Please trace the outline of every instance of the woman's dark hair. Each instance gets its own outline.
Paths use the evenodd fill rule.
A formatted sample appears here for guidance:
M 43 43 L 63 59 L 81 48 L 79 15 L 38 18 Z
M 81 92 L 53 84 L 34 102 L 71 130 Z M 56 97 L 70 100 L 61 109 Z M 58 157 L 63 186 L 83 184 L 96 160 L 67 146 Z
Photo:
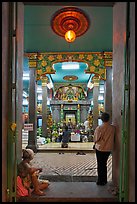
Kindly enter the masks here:
M 101 114 L 101 117 L 100 117 L 103 122 L 108 122 L 110 117 L 108 113 L 105 112 Z

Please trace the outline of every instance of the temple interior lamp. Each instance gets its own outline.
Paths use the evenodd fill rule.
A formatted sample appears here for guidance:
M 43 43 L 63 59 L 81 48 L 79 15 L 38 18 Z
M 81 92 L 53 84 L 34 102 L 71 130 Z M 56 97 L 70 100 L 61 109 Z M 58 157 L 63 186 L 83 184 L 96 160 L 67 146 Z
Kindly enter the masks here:
M 70 30 L 66 32 L 65 35 L 65 40 L 70 43 L 74 41 L 75 41 L 76 37 L 76 35 L 74 31 L 72 30 Z
M 75 7 L 67 7 L 59 10 L 54 14 L 51 20 L 51 26 L 53 31 L 58 35 L 64 38 L 65 36 L 65 40 L 70 43 L 73 42 L 76 38 L 81 36 L 88 30 L 89 26 L 89 19 L 88 17 L 83 10 L 80 9 Z

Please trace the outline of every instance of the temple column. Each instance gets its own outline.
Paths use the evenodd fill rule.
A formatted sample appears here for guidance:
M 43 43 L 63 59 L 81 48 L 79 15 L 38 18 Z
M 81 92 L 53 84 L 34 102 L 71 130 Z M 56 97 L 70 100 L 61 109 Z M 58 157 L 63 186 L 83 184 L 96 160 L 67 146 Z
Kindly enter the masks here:
M 46 138 L 48 136 L 47 125 L 47 89 L 48 77 L 46 76 L 44 77 L 42 77 L 42 136 Z
M 110 123 L 112 120 L 112 52 L 104 52 L 104 62 L 106 70 L 106 80 L 104 84 L 104 108 L 105 112 L 109 113 L 110 117 Z
M 78 103 L 77 112 L 77 124 L 81 123 L 80 122 L 80 105 Z
M 52 110 L 52 120 L 55 121 L 55 116 L 54 118 L 55 112 L 55 106 L 53 104 L 51 108 Z
M 109 113 L 110 115 L 110 122 L 112 119 L 112 67 L 107 67 L 106 72 L 106 80 L 104 84 L 104 108 L 105 112 Z
M 93 87 L 93 130 L 95 130 L 95 129 L 98 125 L 98 119 L 99 115 L 98 102 L 99 88 L 99 77 L 98 76 L 94 76 L 92 79 L 94 84 Z
M 61 109 L 60 110 L 60 105 L 56 105 L 54 106 L 55 110 L 54 108 L 54 114 L 53 112 L 54 116 L 54 120 L 57 122 L 55 123 L 59 123 L 61 119 L 60 113 Z
M 81 114 L 81 123 L 84 123 L 88 115 L 88 113 L 89 107 L 86 105 L 81 105 L 80 109 L 81 108 L 80 116 Z
M 58 105 L 54 104 L 54 106 L 53 104 L 51 108 L 52 110 L 52 117 L 53 121 L 55 121 L 57 123 L 61 121 L 61 114 L 60 116 L 61 109 L 60 105 Z
M 33 124 L 33 131 L 29 131 L 28 142 L 28 144 L 26 148 L 30 148 L 31 149 L 35 152 L 37 152 L 37 146 L 38 148 L 37 143 L 37 97 L 36 93 L 37 95 L 36 84 L 36 68 L 31 68 L 29 73 L 30 77 L 29 90 L 29 123 Z
M 61 120 L 60 118 L 61 122 L 62 124 L 64 119 L 62 118 L 64 118 L 63 111 L 63 104 L 61 104 L 61 110 L 60 115 L 61 113 Z

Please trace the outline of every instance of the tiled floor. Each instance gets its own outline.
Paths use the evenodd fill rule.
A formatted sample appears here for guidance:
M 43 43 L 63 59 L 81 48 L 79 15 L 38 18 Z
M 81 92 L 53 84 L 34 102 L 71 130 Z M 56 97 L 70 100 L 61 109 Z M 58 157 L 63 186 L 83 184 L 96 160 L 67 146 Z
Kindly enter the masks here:
M 32 163 L 34 166 L 43 168 L 43 171 L 41 172 L 41 176 L 46 175 L 54 175 L 71 176 L 73 180 L 73 176 L 97 176 L 97 169 L 96 158 L 95 153 L 85 153 L 85 155 L 77 155 L 77 153 L 66 153 L 62 154 L 56 153 L 43 152 L 41 153 L 36 153 L 32 162 Z M 108 160 L 107 168 L 108 170 L 108 181 L 111 181 L 112 179 L 112 156 L 110 156 Z

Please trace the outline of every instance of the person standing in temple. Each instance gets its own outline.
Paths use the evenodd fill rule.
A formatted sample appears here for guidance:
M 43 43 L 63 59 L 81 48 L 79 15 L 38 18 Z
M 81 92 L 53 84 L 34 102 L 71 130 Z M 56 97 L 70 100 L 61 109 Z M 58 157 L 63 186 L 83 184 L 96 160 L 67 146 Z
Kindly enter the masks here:
M 84 123 L 85 128 L 85 132 L 88 132 L 89 130 L 89 122 L 88 117 Z
M 61 147 L 63 148 L 67 148 L 68 146 L 68 145 L 70 138 L 71 134 L 69 130 L 68 131 L 68 126 L 65 126 L 65 130 L 63 132 L 62 138 L 62 142 Z
M 94 136 L 93 141 L 94 139 L 95 147 L 97 162 L 97 168 L 98 178 L 96 184 L 99 185 L 103 185 L 107 184 L 107 161 L 113 149 L 114 142 L 115 130 L 115 126 L 114 126 L 109 123 L 109 119 L 110 117 L 108 113 L 105 112 L 101 114 L 101 117 L 100 117 L 103 123 L 95 129 Z
M 71 119 L 70 117 L 68 124 L 68 130 L 71 132 L 73 128 L 73 125 L 71 121 Z

